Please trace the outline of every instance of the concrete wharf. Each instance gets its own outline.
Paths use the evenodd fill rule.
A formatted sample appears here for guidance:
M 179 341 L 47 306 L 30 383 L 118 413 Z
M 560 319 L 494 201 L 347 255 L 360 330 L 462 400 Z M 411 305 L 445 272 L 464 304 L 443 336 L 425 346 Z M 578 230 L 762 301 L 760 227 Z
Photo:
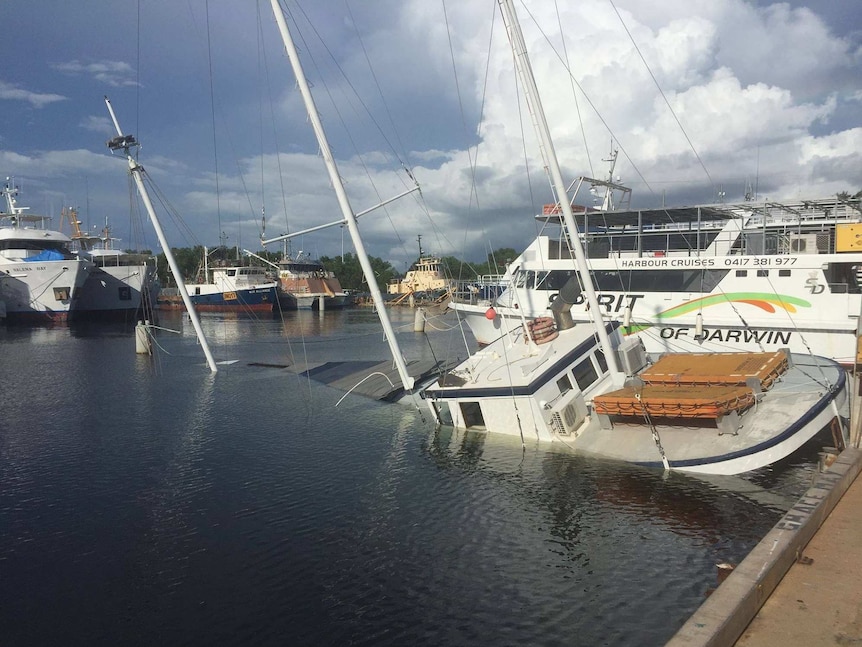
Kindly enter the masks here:
M 862 398 L 859 393 L 861 375 L 852 378 L 850 443 L 827 469 L 819 475 L 811 487 L 752 551 L 730 574 L 668 643 L 667 647 L 808 647 L 862 645 L 862 490 L 860 437 L 862 433 Z

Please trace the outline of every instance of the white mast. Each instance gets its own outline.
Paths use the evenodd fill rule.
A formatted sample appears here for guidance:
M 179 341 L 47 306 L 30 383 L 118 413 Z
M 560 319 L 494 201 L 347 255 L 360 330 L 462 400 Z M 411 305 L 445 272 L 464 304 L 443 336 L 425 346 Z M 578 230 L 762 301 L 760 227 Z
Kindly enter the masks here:
M 113 150 L 122 150 L 127 157 L 129 168 L 148 213 L 171 270 L 177 283 L 178 289 L 185 305 L 210 369 L 214 374 L 218 370 L 204 334 L 196 311 L 190 299 L 180 270 L 173 255 L 155 212 L 142 179 L 143 167 L 138 164 L 130 152 L 130 147 L 138 145 L 133 135 L 123 135 L 123 134 L 107 95 L 104 99 L 116 129 L 118 136 L 108 142 L 107 146 Z
M 324 160 L 329 176 L 366 280 L 395 363 L 405 390 L 410 391 L 414 384 L 414 379 L 409 375 L 388 316 L 383 299 L 359 232 L 355 215 L 350 204 L 330 148 L 294 44 L 288 29 L 285 17 L 278 0 L 271 0 L 272 9 L 289 59 Z
M 585 291 L 595 326 L 608 366 L 615 372 L 619 370 L 615 352 L 612 347 L 601 315 L 602 311 L 597 298 L 580 238 L 549 130 L 540 97 L 531 68 L 528 54 L 512 0 L 499 0 L 518 71 L 525 89 L 525 94 L 540 144 L 542 155 L 553 184 L 564 217 L 570 245 L 575 254 L 578 273 Z

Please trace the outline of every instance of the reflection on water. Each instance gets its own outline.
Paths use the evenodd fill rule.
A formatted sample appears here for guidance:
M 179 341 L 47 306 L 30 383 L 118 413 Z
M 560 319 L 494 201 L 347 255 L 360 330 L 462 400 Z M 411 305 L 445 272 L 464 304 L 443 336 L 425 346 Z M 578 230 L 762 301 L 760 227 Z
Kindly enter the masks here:
M 121 327 L 0 330 L 7 389 L 0 427 L 0 619 L 4 644 L 243 645 L 323 644 L 400 645 L 527 644 L 531 645 L 664 644 L 716 584 L 716 563 L 738 562 L 778 519 L 797 486 L 802 492 L 811 462 L 786 465 L 748 479 L 709 480 L 586 459 L 558 448 L 432 427 L 427 413 L 350 397 L 335 407 L 342 394 L 277 367 L 302 352 L 315 361 L 387 356 L 372 310 L 318 313 L 303 310 L 268 319 L 208 315 L 201 317 L 217 358 L 240 360 L 211 375 L 187 320 L 165 317 L 160 323 L 183 334 L 158 333 L 158 358 L 136 357 L 132 331 Z M 449 344 L 446 332 L 413 333 L 411 311 L 391 313 L 407 350 L 417 354 Z

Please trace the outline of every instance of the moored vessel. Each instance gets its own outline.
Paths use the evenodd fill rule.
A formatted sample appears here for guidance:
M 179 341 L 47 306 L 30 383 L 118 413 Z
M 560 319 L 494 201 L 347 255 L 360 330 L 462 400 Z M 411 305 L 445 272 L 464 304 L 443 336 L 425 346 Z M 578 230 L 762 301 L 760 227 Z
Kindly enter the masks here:
M 79 258 L 71 251 L 71 239 L 61 232 L 47 228 L 46 223 L 52 219 L 48 216 L 30 214 L 27 207 L 20 207 L 17 203 L 18 188 L 8 179 L 2 193 L 5 200 L 5 210 L 0 213 L 0 299 L 3 303 L 7 323 L 54 323 L 67 321 L 83 286 L 93 268 L 91 261 Z

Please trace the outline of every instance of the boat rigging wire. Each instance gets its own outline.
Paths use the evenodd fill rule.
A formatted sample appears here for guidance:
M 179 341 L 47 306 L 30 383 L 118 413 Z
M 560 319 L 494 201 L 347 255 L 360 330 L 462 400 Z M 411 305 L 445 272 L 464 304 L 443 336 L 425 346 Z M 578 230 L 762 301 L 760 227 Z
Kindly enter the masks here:
M 683 134 L 693 153 L 703 169 L 713 188 L 715 185 L 703 161 L 697 152 L 686 131 L 679 119 L 643 55 L 619 12 L 614 4 L 613 0 L 607 0 L 619 19 L 635 50 L 642 61 L 665 103 Z
M 592 161 L 589 151 L 585 128 L 572 75 L 569 75 L 572 94 L 583 140 L 584 149 L 590 171 L 590 175 L 594 176 Z M 555 0 L 554 3 L 558 26 L 561 36 L 561 40 L 566 69 L 571 70 L 565 36 L 566 32 L 563 27 L 559 7 L 559 3 Z

